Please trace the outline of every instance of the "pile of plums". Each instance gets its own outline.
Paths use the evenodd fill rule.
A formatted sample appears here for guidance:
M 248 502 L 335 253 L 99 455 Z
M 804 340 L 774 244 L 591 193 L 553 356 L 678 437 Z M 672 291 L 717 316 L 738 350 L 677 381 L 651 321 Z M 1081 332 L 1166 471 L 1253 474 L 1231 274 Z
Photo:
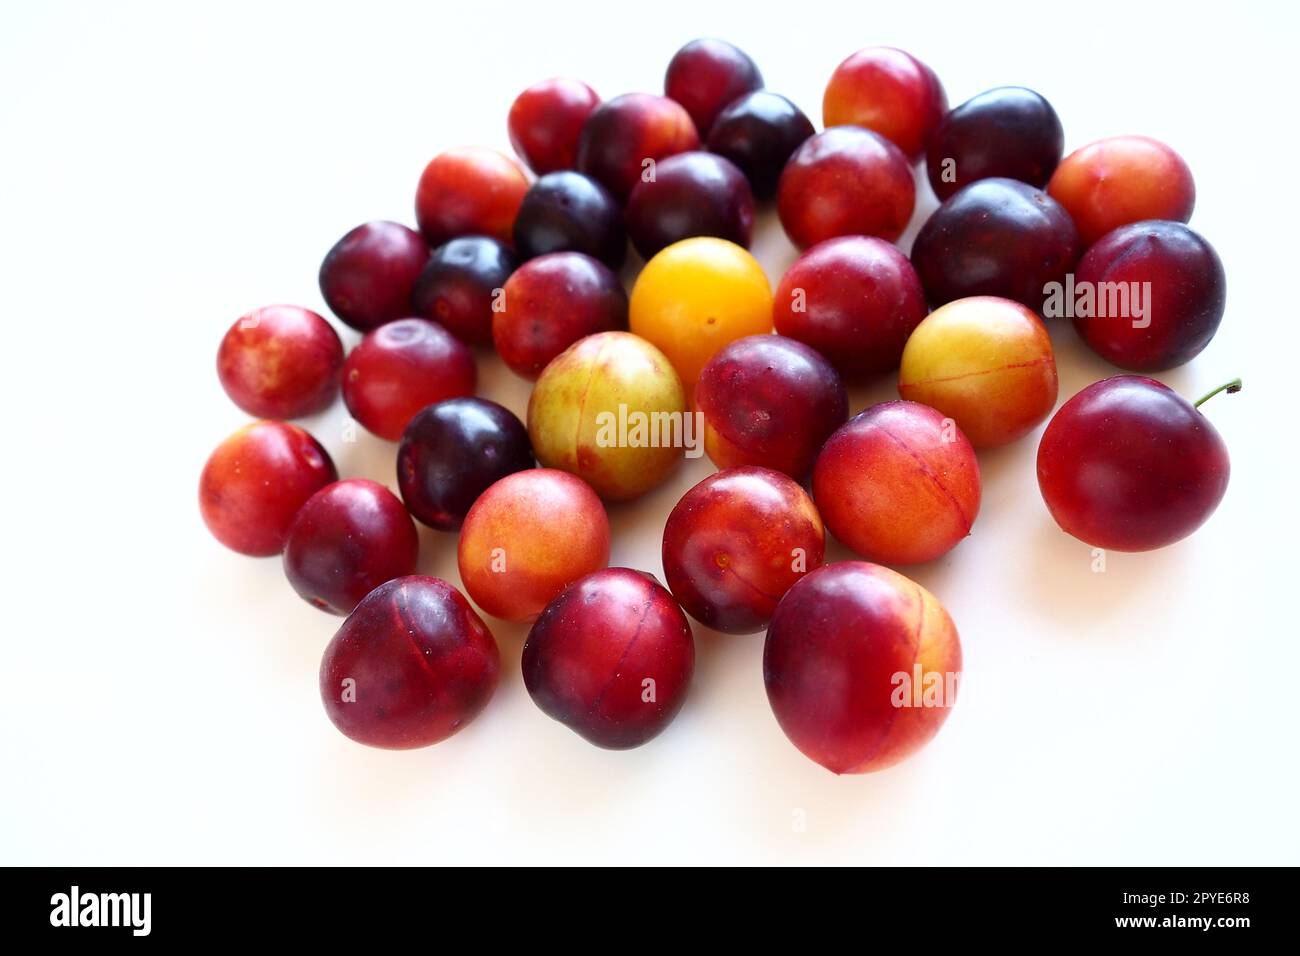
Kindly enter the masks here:
M 1206 347 L 1225 312 L 1225 273 L 1211 244 L 1187 226 L 1196 194 L 1190 169 L 1170 147 L 1140 135 L 1105 138 L 1066 155 L 1059 116 L 1040 94 L 1017 86 L 989 90 L 952 109 L 935 71 L 902 50 L 872 46 L 836 67 L 824 92 L 821 132 L 793 102 L 769 90 L 751 57 L 722 40 L 695 40 L 671 58 L 662 95 L 632 92 L 606 101 L 579 79 L 546 79 L 516 97 L 506 126 L 521 163 L 486 147 L 452 148 L 429 161 L 416 186 L 415 228 L 380 220 L 347 232 L 324 257 L 318 285 L 329 310 L 363 337 L 349 352 L 328 320 L 298 305 L 260 307 L 237 320 L 219 345 L 218 375 L 230 399 L 255 418 L 214 450 L 200 477 L 201 514 L 216 539 L 244 555 L 281 555 L 290 586 L 315 607 L 347 618 L 324 651 L 319 688 L 329 719 L 352 740 L 387 749 L 428 746 L 458 731 L 488 704 L 499 678 L 499 649 L 481 615 L 532 625 L 522 652 L 523 684 L 540 709 L 601 748 L 634 748 L 660 733 L 681 709 L 695 666 L 691 618 L 719 632 L 766 633 L 762 672 L 776 721 L 798 749 L 836 773 L 875 771 L 907 757 L 939 731 L 953 702 L 963 654 L 953 621 L 935 596 L 891 567 L 938 560 L 971 533 L 982 504 L 978 451 L 1018 441 L 1038 429 L 1057 406 L 1058 378 L 1049 327 L 1069 317 L 1088 348 L 1127 372 L 1086 387 L 1055 412 L 1039 443 L 1036 472 L 1048 511 L 1064 531 L 1096 548 L 1139 551 L 1168 546 L 1201 526 L 1224 496 L 1230 467 L 1223 440 L 1198 408 L 1147 375 L 1186 363 Z M 689 490 L 665 518 L 662 577 L 608 565 L 612 536 L 605 503 L 636 499 L 665 480 L 689 448 L 701 446 L 719 470 Z M 291 420 L 322 411 L 341 393 L 353 421 L 396 447 L 396 488 L 338 474 L 324 446 Z M 758 203 L 771 203 L 799 256 L 774 288 L 749 250 Z M 533 387 L 525 421 L 476 392 L 478 356 L 490 349 Z M 417 575 L 418 523 L 457 535 L 460 585 Z M 915 212 L 914 166 L 922 161 L 939 204 L 907 255 L 894 245 Z M 900 398 L 851 414 L 846 385 L 894 375 Z M 825 563 L 827 532 L 864 559 Z M 646 261 L 628 291 L 620 277 L 630 245 Z

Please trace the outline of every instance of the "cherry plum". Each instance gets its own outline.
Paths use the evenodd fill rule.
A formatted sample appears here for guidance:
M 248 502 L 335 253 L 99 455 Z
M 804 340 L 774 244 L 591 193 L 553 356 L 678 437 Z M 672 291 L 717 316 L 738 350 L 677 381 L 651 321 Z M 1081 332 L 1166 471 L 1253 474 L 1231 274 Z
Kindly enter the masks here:
M 671 594 L 648 575 L 624 568 L 611 568 L 595 572 L 573 584 L 548 605 L 532 627 L 521 654 L 524 684 L 539 709 L 595 745 L 609 749 L 627 749 L 642 745 L 663 731 L 682 708 L 694 668 L 694 642 L 689 623 Z
M 1074 151 L 1059 164 L 1047 187 L 1049 194 L 1064 207 L 1076 224 L 1085 246 L 1090 245 L 1115 228 L 1144 220 L 1189 221 L 1195 204 L 1195 186 L 1191 171 L 1181 156 L 1162 142 L 1143 136 L 1116 136 L 1094 142 Z
M 518 265 L 518 258 L 512 250 L 497 240 L 483 236 L 466 236 L 451 240 L 434 250 L 413 288 L 412 303 L 414 314 L 436 322 L 463 342 L 470 345 L 486 345 L 491 343 L 493 314 L 500 292 Z
M 919 230 L 910 256 L 931 304 L 936 306 L 964 297 L 985 295 L 1009 298 L 1041 313 L 1048 284 L 1061 282 L 1077 261 L 1081 248 L 1077 231 L 1067 212 L 1044 192 L 1017 180 L 995 177 L 975 181 L 948 197 Z
M 823 241 L 805 251 L 786 272 L 775 293 L 773 311 L 776 331 L 815 348 L 850 381 L 866 380 L 897 368 L 909 335 L 927 314 L 924 290 L 910 261 L 894 245 L 873 237 L 847 236 Z
M 420 231 L 430 246 L 435 247 L 459 236 L 470 235 L 488 236 L 504 243 L 510 242 L 515 215 L 529 186 L 528 177 L 515 161 L 492 149 L 471 146 L 451 149 L 436 156 L 425 168 L 418 183 L 416 199 L 416 215 Z
M 582 480 L 565 472 L 545 468 L 519 471 L 499 480 L 486 490 L 471 507 L 462 528 L 458 546 L 458 562 L 461 578 L 471 598 L 488 614 L 511 621 L 526 621 L 535 618 L 568 584 L 608 564 L 611 534 L 607 516 L 598 495 Z
M 777 607 L 764 646 L 763 671 L 769 701 L 782 731 L 803 754 L 836 774 L 872 772 L 892 766 L 918 751 L 938 733 L 955 703 L 963 657 L 957 630 L 943 605 L 923 587 L 893 570 L 866 562 L 846 561 L 826 565 L 809 573 L 786 593 Z
M 969 183 L 983 178 L 1000 177 L 1018 180 L 1040 189 L 1046 186 L 1061 159 L 1064 145 L 1064 132 L 1058 116 L 1048 101 L 1038 93 L 1021 87 L 1000 87 L 979 94 L 948 113 L 936 129 L 927 150 L 927 173 L 935 194 L 941 201 Z
M 981 494 L 979 467 L 972 446 L 954 422 L 928 406 L 907 400 L 877 404 L 852 419 L 827 440 L 814 469 L 812 484 L 815 502 L 831 534 L 864 558 L 890 564 L 910 564 L 931 561 L 947 553 L 969 534 L 979 509 Z
M 246 413 L 263 418 L 290 419 L 317 413 L 330 405 L 337 394 L 344 357 L 342 343 L 331 325 L 315 312 L 289 304 L 259 308 L 238 319 L 223 337 L 217 356 L 218 377 L 229 398 Z
M 740 96 L 763 87 L 763 78 L 754 61 L 745 53 L 730 43 L 721 40 L 704 38 L 689 42 L 674 55 L 667 68 L 664 85 L 666 96 L 682 105 L 690 115 L 701 138 L 708 135 L 718 114 Z
M 447 582 L 432 577 L 408 576 L 386 582 L 363 599 L 343 623 L 324 651 L 319 674 L 320 693 L 328 718 L 344 735 L 362 744 L 385 749 L 410 749 L 436 744 L 462 729 L 484 709 L 498 684 L 500 656 L 492 634 L 463 596 Z
M 269 556 L 281 553 L 291 524 L 299 509 L 316 491 L 338 479 L 337 471 L 328 453 L 306 430 L 283 422 L 260 421 L 244 426 L 221 443 L 209 457 L 200 476 L 199 493 L 200 510 L 205 524 L 217 540 L 234 551 L 253 556 Z
M 602 183 L 620 203 L 625 202 L 633 187 L 647 170 L 646 161 L 657 162 L 677 153 L 695 149 L 699 146 L 699 137 L 691 117 L 681 105 L 666 97 L 642 93 L 627 93 L 601 104 L 588 118 L 580 137 L 577 161 L 578 170 Z
M 824 552 L 824 526 L 811 498 L 795 480 L 769 469 L 753 466 L 724 469 L 703 480 L 684 495 L 667 518 L 662 543 L 662 557 L 667 583 L 675 598 L 690 615 L 713 629 L 731 633 L 751 633 L 765 628 L 782 595 L 808 571 L 821 565 Z
M 780 220 L 791 241 L 801 249 L 830 238 L 845 235 L 871 235 L 892 241 L 904 233 L 915 204 L 915 186 L 911 169 L 905 156 L 892 142 L 869 130 L 852 126 L 832 127 L 807 139 L 793 152 L 779 180 L 777 201 Z
M 538 174 L 574 168 L 579 137 L 586 120 L 602 101 L 591 87 L 579 80 L 567 77 L 556 77 L 539 82 L 527 88 L 514 101 L 508 114 L 508 131 L 512 147 L 530 168 Z
M 408 318 L 389 323 L 368 333 L 348 356 L 344 368 L 343 394 L 349 412 L 365 428 L 381 438 L 397 442 L 413 415 L 426 406 L 449 398 L 473 394 L 477 373 L 473 355 L 467 347 L 436 323 L 417 318 Z
M 1117 227 L 1087 250 L 1076 271 L 1076 287 L 1092 291 L 1095 300 L 1089 309 L 1074 308 L 1074 324 L 1082 339 L 1098 354 L 1114 365 L 1133 371 L 1160 371 L 1183 365 L 1202 351 L 1217 332 L 1226 306 L 1226 274 L 1216 251 L 1202 236 L 1180 222 L 1148 221 Z
M 844 386 L 832 365 L 817 351 L 793 339 L 777 335 L 755 335 L 736 340 L 718 351 L 702 370 L 695 394 L 696 406 L 703 416 L 705 450 L 720 469 L 752 464 L 772 469 L 799 480 L 808 474 L 824 442 L 847 419 L 848 399 Z
M 757 90 L 734 101 L 719 113 L 708 134 L 707 148 L 733 162 L 749 180 L 755 199 L 769 200 L 775 197 L 779 178 L 790 156 L 800 145 L 814 134 L 813 124 L 804 113 L 787 98 L 767 91 Z
M 397 453 L 397 481 L 406 506 L 417 520 L 440 531 L 459 530 L 471 506 L 488 487 L 507 475 L 534 467 L 534 460 L 526 428 L 516 416 L 497 403 L 477 397 L 460 397 L 438 402 L 421 409 L 406 426 Z
M 880 134 L 898 146 L 911 162 L 921 157 L 931 135 L 948 110 L 945 91 L 934 71 L 905 51 L 876 45 L 860 50 L 848 57 L 836 68 L 826 88 L 823 101 L 823 121 L 827 128 L 846 125 L 864 127 Z
M 313 606 L 340 615 L 349 614 L 365 596 L 384 582 L 414 573 L 418 555 L 418 538 L 414 523 L 400 500 L 379 483 L 363 479 L 345 479 L 326 486 L 312 496 L 298 512 L 288 534 L 283 557 L 285 572 L 295 591 Z
M 1216 429 L 1197 408 L 1219 390 L 1238 391 L 1240 380 L 1209 394 L 1194 405 L 1157 380 L 1121 374 L 1090 385 L 1068 401 L 1051 420 L 1040 443 L 1037 460 L 1039 486 L 1048 509 L 1061 529 L 1093 547 L 1129 552 L 1159 549 L 1189 536 L 1209 518 L 1225 495 L 1230 471 L 1227 447 Z
M 421 235 L 406 226 L 388 221 L 376 221 L 363 224 L 349 231 L 329 250 L 322 263 L 319 274 L 319 286 L 327 305 L 343 322 L 362 332 L 410 314 L 412 289 L 429 257 L 429 249 Z
M 559 252 L 544 255 L 528 261 L 514 273 L 505 285 L 501 308 L 493 317 L 493 340 L 498 353 L 509 368 L 522 377 L 535 380 L 549 362 L 578 340 L 588 335 L 627 328 L 628 296 L 619 278 L 599 260 L 578 252 Z
M 1059 385 L 1051 339 L 1039 317 L 1020 303 L 994 297 L 974 297 L 952 301 L 929 315 L 913 332 L 902 355 L 898 391 L 902 398 L 923 403 L 952 418 L 975 448 L 1003 445 L 1024 436 L 1049 416 L 1055 405 Z
M 600 183 L 579 173 L 566 171 L 547 174 L 537 180 L 527 194 L 516 218 L 514 229 L 514 245 L 522 257 L 529 258 L 559 251 L 575 251 L 594 257 L 612 269 L 619 269 L 625 261 L 627 242 L 620 205 Z
M 747 248 L 751 240 L 755 211 L 754 200 L 748 181 L 740 170 L 726 158 L 707 152 L 689 151 L 666 158 L 658 164 L 655 179 L 639 181 L 631 191 L 625 210 L 625 221 L 630 238 L 642 257 L 649 259 L 665 247 L 683 239 L 698 236 L 718 237 Z

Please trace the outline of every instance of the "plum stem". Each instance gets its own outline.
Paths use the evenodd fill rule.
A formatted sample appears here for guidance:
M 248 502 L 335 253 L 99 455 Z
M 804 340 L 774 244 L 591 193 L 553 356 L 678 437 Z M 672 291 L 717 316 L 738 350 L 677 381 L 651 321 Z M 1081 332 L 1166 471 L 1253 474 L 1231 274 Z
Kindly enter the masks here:
M 1198 408 L 1208 400 L 1221 392 L 1225 392 L 1229 394 L 1239 392 L 1243 387 L 1241 378 L 1236 378 L 1228 382 L 1219 386 L 1206 394 L 1194 403 L 1194 407 Z

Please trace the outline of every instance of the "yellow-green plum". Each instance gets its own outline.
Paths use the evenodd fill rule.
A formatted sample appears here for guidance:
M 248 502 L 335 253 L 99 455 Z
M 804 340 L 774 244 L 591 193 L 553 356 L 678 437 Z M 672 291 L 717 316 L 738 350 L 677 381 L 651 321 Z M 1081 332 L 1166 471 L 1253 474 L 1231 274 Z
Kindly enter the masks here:
M 898 390 L 902 398 L 923 403 L 952 418 L 975 447 L 995 447 L 1021 438 L 1048 417 L 1057 401 L 1058 379 L 1051 341 L 1042 321 L 1025 305 L 1000 297 L 981 296 L 957 300 L 940 307 L 923 320 L 910 336 L 902 356 Z
M 667 357 L 650 343 L 628 332 L 612 331 L 588 336 L 575 343 L 546 366 L 533 389 L 528 408 L 528 430 L 537 459 L 542 465 L 578 475 L 607 500 L 627 500 L 640 496 L 664 480 L 682 457 L 684 444 L 696 438 L 691 432 L 682 383 Z

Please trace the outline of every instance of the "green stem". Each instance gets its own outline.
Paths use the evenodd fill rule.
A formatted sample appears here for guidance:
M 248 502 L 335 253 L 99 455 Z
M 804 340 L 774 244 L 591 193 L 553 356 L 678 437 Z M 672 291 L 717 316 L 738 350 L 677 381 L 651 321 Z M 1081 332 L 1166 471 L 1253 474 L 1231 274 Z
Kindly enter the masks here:
M 1194 403 L 1194 407 L 1198 408 L 1208 400 L 1221 392 L 1226 392 L 1230 394 L 1238 392 L 1242 389 L 1242 381 L 1239 377 L 1219 386 L 1203 396 Z

